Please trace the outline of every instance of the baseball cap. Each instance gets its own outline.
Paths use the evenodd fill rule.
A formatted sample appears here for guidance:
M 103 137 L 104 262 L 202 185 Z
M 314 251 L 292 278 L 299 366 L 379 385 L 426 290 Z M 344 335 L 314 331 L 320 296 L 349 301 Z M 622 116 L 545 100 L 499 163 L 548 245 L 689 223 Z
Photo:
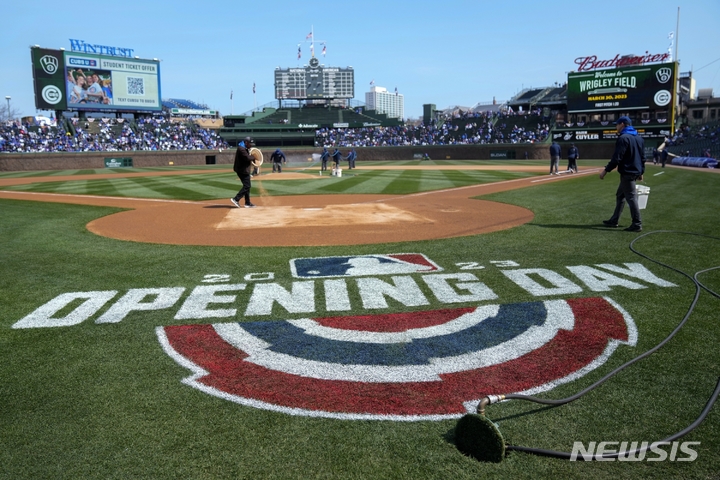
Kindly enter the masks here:
M 252 137 L 248 136 L 249 137 L 245 137 L 244 141 L 246 145 L 250 144 L 254 144 L 254 139 Z
M 627 116 L 621 116 L 615 123 L 616 125 L 622 123 L 626 125 L 632 125 L 632 123 L 631 119 Z

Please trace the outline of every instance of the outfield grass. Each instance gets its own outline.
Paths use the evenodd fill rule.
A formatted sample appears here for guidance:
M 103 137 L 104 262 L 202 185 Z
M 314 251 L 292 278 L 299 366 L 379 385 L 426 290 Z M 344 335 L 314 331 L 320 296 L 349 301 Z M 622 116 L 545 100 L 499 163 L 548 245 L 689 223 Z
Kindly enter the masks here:
M 720 471 L 720 407 L 716 406 L 702 424 L 684 438 L 698 443 L 694 462 L 569 462 L 513 452 L 501 464 L 485 464 L 459 454 L 454 444 L 454 419 L 412 422 L 313 418 L 248 407 L 203 393 L 180 382 L 190 374 L 161 350 L 155 328 L 186 323 L 218 323 L 219 319 L 183 321 L 174 319 L 177 308 L 132 313 L 118 324 L 95 324 L 94 318 L 69 327 L 12 329 L 17 321 L 62 293 L 162 287 L 185 287 L 184 297 L 210 274 L 229 274 L 236 283 L 252 272 L 275 272 L 275 282 L 289 288 L 293 281 L 287 263 L 293 258 L 409 252 L 422 253 L 449 272 L 460 272 L 459 262 L 477 262 L 476 276 L 498 294 L 497 304 L 539 300 L 508 280 L 492 261 L 512 261 L 524 268 L 543 268 L 569 276 L 568 266 L 637 262 L 678 287 L 631 289 L 617 285 L 607 292 L 583 291 L 561 299 L 607 295 L 629 312 L 638 328 L 637 345 L 619 347 L 606 363 L 585 376 L 538 395 L 559 399 L 580 391 L 616 367 L 659 343 L 679 324 L 694 299 L 695 285 L 682 275 L 631 252 L 629 242 L 643 254 L 689 274 L 720 265 L 719 176 L 709 172 L 648 166 L 645 181 L 652 189 L 641 235 L 602 227 L 599 223 L 613 212 L 617 173 L 601 181 L 592 174 L 482 197 L 529 208 L 536 214 L 531 223 L 496 233 L 443 240 L 330 248 L 246 248 L 175 246 L 133 243 L 96 236 L 84 228 L 89 221 L 119 211 L 111 208 L 0 200 L 0 470 L 0 478 L 550 478 L 672 478 L 713 479 Z M 575 441 L 655 441 L 687 427 L 700 412 L 720 376 L 718 299 L 704 291 L 684 328 L 656 354 L 632 366 L 577 401 L 555 409 L 517 401 L 489 406 L 488 413 L 511 444 L 569 451 Z M 268 195 L 356 193 L 408 193 L 518 178 L 517 172 L 361 170 L 356 175 L 319 182 L 296 181 L 262 182 Z M 39 183 L 13 187 L 20 190 L 195 200 L 230 197 L 238 186 L 227 166 L 216 173 L 151 178 Z M 431 304 L 418 308 L 392 301 L 387 309 L 370 312 L 359 307 L 359 293 L 351 291 L 352 315 L 410 312 L 446 308 L 418 281 Z M 242 307 L 233 321 L 251 322 L 302 318 L 275 305 L 272 316 L 244 316 Z M 720 292 L 720 270 L 712 270 L 698 277 L 709 289 Z M 313 317 L 334 316 L 320 300 Z M 237 292 L 239 306 L 247 303 L 249 292 Z M 605 163 L 583 161 L 581 168 Z M 629 225 L 628 211 L 620 222 Z

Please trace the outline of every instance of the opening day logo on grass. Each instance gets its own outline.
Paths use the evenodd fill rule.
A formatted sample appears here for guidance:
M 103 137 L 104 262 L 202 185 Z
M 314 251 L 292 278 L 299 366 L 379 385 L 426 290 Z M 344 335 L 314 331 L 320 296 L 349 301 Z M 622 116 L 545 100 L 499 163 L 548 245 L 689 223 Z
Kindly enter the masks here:
M 599 293 L 621 288 L 675 287 L 638 263 L 567 266 L 568 274 L 540 268 L 525 268 L 511 260 L 455 263 L 456 273 L 449 272 L 423 254 L 405 253 L 291 259 L 289 272 L 294 279 L 289 289 L 275 281 L 275 272 L 245 274 L 244 283 L 232 283 L 230 274 L 210 274 L 182 300 L 185 287 L 130 289 L 95 319 L 96 325 L 121 322 L 132 312 L 177 308 L 174 320 L 238 319 L 238 292 L 249 291 L 244 317 L 271 317 L 277 305 L 294 318 L 253 321 L 158 326 L 155 332 L 165 353 L 193 373 L 182 382 L 206 393 L 248 406 L 292 414 L 343 419 L 424 420 L 455 418 L 474 410 L 482 397 L 493 393 L 537 393 L 580 377 L 606 362 L 620 344 L 635 346 L 638 332 L 630 315 L 612 299 Z M 109 291 L 63 293 L 12 325 L 14 329 L 64 327 L 80 324 L 99 313 L 120 292 Z M 473 272 L 496 266 L 507 279 L 539 300 L 507 304 Z M 422 282 L 440 304 L 476 303 L 469 307 L 378 314 L 376 310 L 389 308 L 388 298 L 410 308 L 432 305 L 419 283 Z M 318 317 L 318 298 L 325 300 L 325 311 L 338 314 Z M 360 308 L 370 314 L 349 315 Z M 585 295 L 579 298 L 556 299 L 568 295 Z

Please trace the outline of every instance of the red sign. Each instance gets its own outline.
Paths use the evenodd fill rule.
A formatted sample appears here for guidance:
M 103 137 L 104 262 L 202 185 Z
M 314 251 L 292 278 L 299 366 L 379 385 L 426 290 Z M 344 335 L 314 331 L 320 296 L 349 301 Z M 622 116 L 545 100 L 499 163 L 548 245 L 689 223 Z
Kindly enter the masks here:
M 587 71 L 602 68 L 614 68 L 626 66 L 639 65 L 656 62 L 665 62 L 669 60 L 671 56 L 669 53 L 657 54 L 650 54 L 646 51 L 644 56 L 636 56 L 630 55 L 621 57 L 618 53 L 613 59 L 607 60 L 599 60 L 595 55 L 584 57 L 577 57 L 574 62 L 578 65 L 578 72 Z

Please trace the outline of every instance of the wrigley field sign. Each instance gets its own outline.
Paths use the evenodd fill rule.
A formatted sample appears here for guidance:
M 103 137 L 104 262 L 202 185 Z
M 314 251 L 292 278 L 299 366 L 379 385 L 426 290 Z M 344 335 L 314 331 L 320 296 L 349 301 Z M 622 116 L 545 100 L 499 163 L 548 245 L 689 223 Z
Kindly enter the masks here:
M 653 110 L 668 111 L 672 109 L 675 92 L 676 74 L 676 62 L 648 65 L 637 65 L 614 69 L 574 72 L 568 74 L 568 89 L 567 104 L 569 113 L 638 110 Z

